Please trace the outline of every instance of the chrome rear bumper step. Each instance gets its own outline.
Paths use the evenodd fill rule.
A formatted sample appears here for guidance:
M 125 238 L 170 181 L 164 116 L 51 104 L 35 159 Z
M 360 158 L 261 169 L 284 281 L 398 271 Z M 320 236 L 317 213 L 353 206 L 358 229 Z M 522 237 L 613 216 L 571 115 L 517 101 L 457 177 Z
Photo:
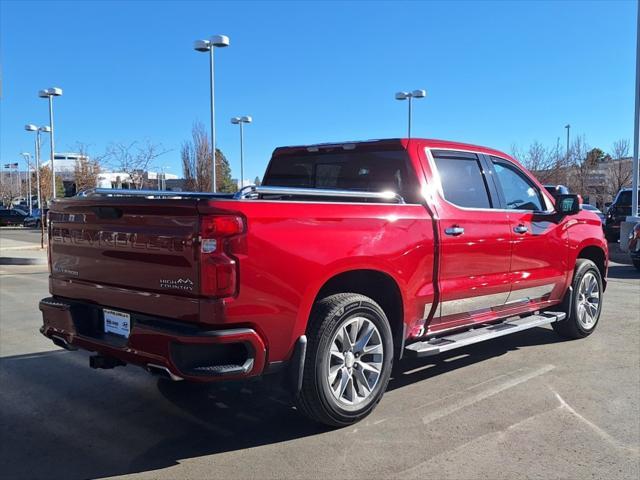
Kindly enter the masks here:
M 566 315 L 564 312 L 541 312 L 543 313 L 513 319 L 509 319 L 499 323 L 488 325 L 458 333 L 450 334 L 424 341 L 419 341 L 405 346 L 404 355 L 416 358 L 435 355 L 454 349 L 481 342 L 513 333 L 544 325 L 563 320 Z

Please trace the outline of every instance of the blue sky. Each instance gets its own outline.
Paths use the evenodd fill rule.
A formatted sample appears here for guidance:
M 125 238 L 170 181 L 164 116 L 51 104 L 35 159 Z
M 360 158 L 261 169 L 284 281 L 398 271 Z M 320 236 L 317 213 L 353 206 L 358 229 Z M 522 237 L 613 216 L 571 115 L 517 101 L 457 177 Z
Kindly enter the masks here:
M 169 1 L 115 2 L 15 2 L 4 0 L 0 3 L 2 94 L 0 101 L 0 162 L 17 161 L 19 152 L 32 150 L 34 138 L 22 129 L 25 123 L 48 123 L 47 102 L 37 97 L 37 90 L 55 85 L 64 89 L 64 96 L 55 101 L 57 151 L 70 151 L 78 141 L 90 145 L 90 153 L 100 154 L 110 142 L 151 141 L 171 150 L 156 163 L 170 166 L 169 172 L 180 174 L 179 151 L 195 120 L 202 120 L 208 128 L 208 57 L 191 49 L 193 40 L 219 33 L 231 36 L 231 47 L 216 51 L 216 95 L 218 147 L 229 157 L 235 177 L 239 174 L 239 133 L 228 121 L 234 115 L 252 114 L 254 122 L 245 129 L 245 178 L 261 176 L 273 149 L 279 145 L 404 136 L 406 129 L 406 104 L 393 100 L 397 90 L 425 88 L 429 96 L 415 103 L 413 135 L 477 143 L 508 151 L 513 143 L 524 147 L 536 139 L 549 145 L 564 137 L 564 124 L 571 123 L 573 133 L 585 135 L 588 144 L 608 150 L 617 138 L 632 138 L 634 90 L 636 1 L 500 2 L 177 2 Z

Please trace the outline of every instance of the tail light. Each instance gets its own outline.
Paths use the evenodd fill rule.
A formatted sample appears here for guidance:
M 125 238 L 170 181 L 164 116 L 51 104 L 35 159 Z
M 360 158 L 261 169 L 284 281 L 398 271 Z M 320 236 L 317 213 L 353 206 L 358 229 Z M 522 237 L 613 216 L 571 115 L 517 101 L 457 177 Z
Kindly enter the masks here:
M 241 217 L 235 216 L 206 216 L 201 218 L 200 229 L 200 290 L 202 295 L 218 297 L 227 297 L 235 294 L 237 285 L 237 263 L 235 259 L 228 255 L 225 249 L 229 237 L 241 234 L 244 230 L 244 223 Z

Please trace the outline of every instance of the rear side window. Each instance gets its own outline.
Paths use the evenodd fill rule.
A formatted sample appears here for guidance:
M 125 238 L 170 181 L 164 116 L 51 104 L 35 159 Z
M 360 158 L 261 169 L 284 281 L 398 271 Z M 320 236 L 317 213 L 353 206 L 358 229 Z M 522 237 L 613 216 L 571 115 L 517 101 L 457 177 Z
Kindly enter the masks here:
M 491 208 L 491 204 L 485 179 L 480 165 L 478 159 L 466 154 L 464 158 L 460 158 L 449 156 L 435 156 L 434 159 L 441 181 L 444 196 L 447 201 L 461 207 L 470 208 Z
M 278 186 L 308 188 L 349 190 L 378 192 L 383 191 L 392 191 L 399 194 L 409 203 L 418 203 L 418 184 L 412 169 L 408 167 L 408 156 L 404 150 L 347 152 L 341 151 L 276 156 L 271 161 L 263 182 L 264 186 Z

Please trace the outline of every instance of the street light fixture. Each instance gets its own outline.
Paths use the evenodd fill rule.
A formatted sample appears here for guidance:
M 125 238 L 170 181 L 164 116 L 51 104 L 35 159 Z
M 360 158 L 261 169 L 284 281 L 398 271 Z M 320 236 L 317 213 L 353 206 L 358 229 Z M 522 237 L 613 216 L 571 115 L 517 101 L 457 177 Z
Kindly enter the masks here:
M 209 52 L 210 68 L 210 104 L 211 126 L 212 160 L 212 190 L 215 194 L 217 190 L 216 180 L 216 146 L 215 123 L 214 67 L 214 48 L 223 48 L 229 46 L 229 37 L 224 35 L 214 35 L 208 40 L 198 40 L 194 42 L 194 49 L 199 52 Z
M 244 166 L 243 149 L 243 123 L 252 123 L 252 116 L 242 116 L 240 117 L 233 117 L 230 123 L 239 125 L 240 129 L 240 189 L 244 188 L 244 171 L 243 164 Z
M 21 154 L 27 163 L 27 179 L 28 199 L 29 215 L 33 214 L 32 213 L 32 197 L 31 174 L 31 154 L 28 152 L 22 152 Z
M 411 138 L 412 111 L 412 98 L 422 98 L 426 97 L 426 90 L 415 90 L 411 92 L 397 92 L 395 95 L 395 99 L 401 101 L 408 100 L 408 138 Z
M 54 131 L 53 108 L 53 97 L 61 96 L 63 92 L 61 88 L 54 87 L 38 91 L 38 96 L 41 98 L 47 98 L 49 103 L 50 147 L 50 156 L 52 180 L 52 198 L 56 199 L 56 183 L 55 179 L 54 156 L 55 147 L 54 144 Z

